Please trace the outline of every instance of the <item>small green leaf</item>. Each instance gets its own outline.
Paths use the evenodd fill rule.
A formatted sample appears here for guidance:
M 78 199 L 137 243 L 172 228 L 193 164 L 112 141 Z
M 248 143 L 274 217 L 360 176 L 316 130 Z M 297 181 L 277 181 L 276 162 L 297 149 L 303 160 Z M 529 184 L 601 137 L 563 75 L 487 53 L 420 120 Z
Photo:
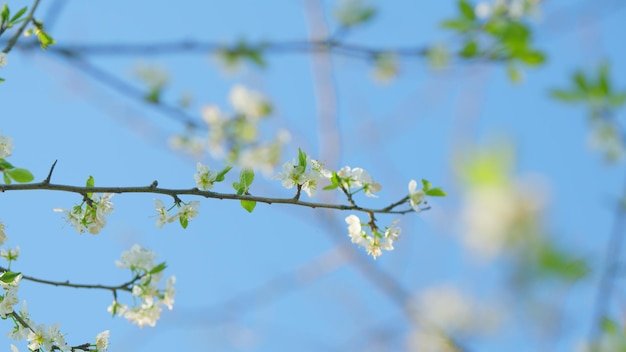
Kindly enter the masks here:
M 13 165 L 4 159 L 1 159 L 0 157 L 0 170 L 4 170 L 13 169 L 14 167 Z
M 240 202 L 242 207 L 247 211 L 250 213 L 253 211 L 256 206 L 256 201 L 245 200 L 241 200 Z
M 163 262 L 154 267 L 149 271 L 149 274 L 154 274 L 158 273 L 162 271 L 167 268 L 166 262 Z
M 161 85 L 157 87 L 152 87 L 148 93 L 144 96 L 144 98 L 147 102 L 154 103 L 156 103 L 155 104 L 160 102 L 160 98 L 162 89 Z
M 431 196 L 446 196 L 447 194 L 441 188 L 437 187 L 438 188 L 433 188 L 426 191 L 425 192 L 426 195 Z
M 1 281 L 5 283 L 10 283 L 14 282 L 15 278 L 21 274 L 20 272 L 16 272 L 6 271 L 0 277 L 0 281 Z
M 601 327 L 603 331 L 609 335 L 615 334 L 616 333 L 620 331 L 618 324 L 609 318 L 607 317 L 603 317 L 601 323 Z
M 474 22 L 463 19 L 461 20 L 454 20 L 448 20 L 441 22 L 440 26 L 444 28 L 455 30 L 462 33 L 470 31 L 474 26 Z
M 576 102 L 580 101 L 585 100 L 586 97 L 584 93 L 577 91 L 568 91 L 556 89 L 555 89 L 550 92 L 552 98 L 565 102 Z
M 251 169 L 242 169 L 240 173 L 240 182 L 241 186 L 246 188 L 246 192 L 247 191 L 254 180 L 254 171 Z
M 90 188 L 93 187 L 94 187 L 95 183 L 94 177 L 90 175 L 87 180 L 86 183 L 86 187 Z M 90 192 L 86 194 L 88 198 L 92 198 L 93 194 L 94 193 Z
M 521 61 L 530 66 L 537 66 L 544 63 L 545 61 L 545 55 L 542 53 L 538 51 L 534 51 L 530 50 L 532 51 L 527 51 L 522 54 L 517 55 L 517 56 Z
M 24 7 L 18 11 L 11 19 L 10 22 L 13 24 L 15 24 L 16 20 L 17 20 L 27 11 L 27 7 Z
M 5 79 L 0 77 L 0 83 L 3 82 L 5 82 Z
M 19 183 L 25 183 L 33 181 L 34 177 L 31 172 L 25 169 L 20 168 L 16 168 L 14 169 L 8 170 L 7 172 L 12 179 Z
M 184 217 L 179 217 L 179 221 L 181 225 L 182 228 L 185 229 L 187 228 L 188 224 L 188 219 Z
M 262 54 L 260 50 L 252 50 L 246 53 L 246 57 L 260 68 L 262 68 L 266 67 L 266 63 L 262 56 Z
M 478 48 L 479 50 L 478 43 L 473 40 L 469 40 L 464 46 L 460 52 L 460 56 L 466 58 L 470 58 L 475 57 L 478 53 Z
M 90 175 L 87 180 L 86 183 L 86 187 L 93 187 L 95 186 L 95 182 L 94 177 Z
M 233 182 L 232 187 L 238 192 L 236 193 L 240 195 L 244 193 L 244 189 L 239 182 Z
M 3 171 L 3 175 L 4 183 L 7 184 L 11 184 L 11 178 L 8 176 L 7 171 Z
M 3 6 L 2 10 L 0 13 L 0 25 L 4 25 L 8 20 L 10 15 L 10 11 L 7 4 L 5 3 Z
M 579 89 L 583 92 L 588 92 L 589 87 L 586 79 L 582 71 L 578 71 L 574 73 L 573 78 L 574 81 Z
M 514 65 L 508 65 L 507 69 L 507 73 L 509 77 L 510 80 L 514 83 L 519 83 L 522 81 L 523 77 L 521 71 L 517 69 Z
M 332 184 L 327 186 L 326 186 L 322 189 L 325 190 L 332 190 L 338 188 L 338 184 Z
M 305 152 L 303 152 L 299 147 L 298 150 L 298 165 L 302 167 L 304 171 L 306 169 L 307 161 L 307 156 Z
M 423 179 L 422 178 L 423 189 L 425 192 L 429 190 L 432 186 L 431 182 L 427 181 L 429 180 Z
M 47 49 L 49 45 L 51 45 L 55 44 L 55 40 L 47 33 L 42 29 L 40 29 L 36 31 L 37 38 L 39 39 L 41 48 L 45 50 Z
M 216 179 L 215 182 L 221 182 L 225 179 L 225 175 L 233 168 L 230 166 L 228 166 L 226 167 L 216 175 Z
M 465 0 L 460 0 L 458 4 L 461 12 L 464 17 L 469 20 L 475 20 L 476 16 L 473 8 L 469 2 Z

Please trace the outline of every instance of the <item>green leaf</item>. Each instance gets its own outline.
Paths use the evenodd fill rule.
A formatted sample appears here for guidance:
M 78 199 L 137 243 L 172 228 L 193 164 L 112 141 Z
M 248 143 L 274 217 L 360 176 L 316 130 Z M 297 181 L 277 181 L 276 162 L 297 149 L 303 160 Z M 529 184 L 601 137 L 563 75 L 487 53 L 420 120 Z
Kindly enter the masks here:
M 149 274 L 154 274 L 158 273 L 162 271 L 167 268 L 166 262 L 163 262 L 154 267 L 149 271 Z
M 41 48 L 45 50 L 47 49 L 49 45 L 54 45 L 55 41 L 51 36 L 42 29 L 40 29 L 36 31 L 37 38 L 39 39 Z
M 94 187 L 95 183 L 94 177 L 90 175 L 87 180 L 86 183 L 86 187 L 90 188 L 93 187 Z M 94 193 L 90 192 L 86 194 L 88 198 L 92 198 L 93 194 Z
M 14 282 L 15 278 L 21 274 L 20 272 L 16 272 L 6 271 L 0 277 L 0 281 L 1 281 L 8 284 Z
M 232 187 L 236 190 L 239 195 L 243 194 L 244 190 L 241 186 L 239 182 L 233 182 Z
M 245 200 L 241 200 L 240 202 L 242 207 L 247 211 L 250 213 L 253 211 L 256 206 L 257 201 Z
M 216 179 L 215 182 L 221 182 L 225 179 L 225 175 L 232 169 L 232 166 L 228 166 L 226 167 L 216 175 Z
M 252 50 L 246 53 L 246 57 L 252 62 L 258 66 L 258 67 L 263 68 L 267 65 L 264 59 L 263 59 L 261 50 L 256 49 L 258 50 Z
M 426 191 L 425 192 L 426 195 L 431 196 L 446 196 L 447 194 L 441 188 L 437 187 L 438 188 L 433 188 Z
M 538 51 L 526 51 L 521 54 L 516 55 L 521 61 L 530 66 L 536 66 L 540 65 L 544 63 L 546 59 L 544 54 Z
M 25 183 L 33 181 L 34 177 L 31 172 L 25 169 L 20 168 L 16 168 L 14 169 L 8 170 L 7 172 L 12 179 L 19 183 Z
M 588 92 L 589 89 L 587 81 L 582 71 L 578 71 L 574 73 L 573 78 L 574 81 L 579 89 L 583 92 Z
M 568 91 L 555 89 L 550 92 L 550 94 L 554 99 L 569 103 L 581 101 L 586 99 L 586 95 L 584 93 L 577 91 Z
M 245 187 L 247 191 L 254 180 L 254 171 L 251 169 L 242 169 L 240 173 L 240 183 L 241 187 Z
M 508 65 L 507 68 L 507 73 L 509 77 L 510 80 L 514 83 L 519 83 L 522 81 L 523 77 L 521 71 L 517 69 L 514 65 Z
M 8 176 L 7 171 L 3 171 L 3 175 L 4 183 L 7 184 L 11 184 L 11 178 Z
M 603 331 L 609 335 L 612 335 L 620 331 L 619 325 L 608 317 L 603 317 L 601 322 L 601 326 L 602 330 Z
M 95 186 L 95 182 L 94 177 L 90 175 L 87 180 L 86 183 L 86 187 L 93 187 Z
M 479 50 L 478 44 L 477 42 L 473 40 L 469 40 L 464 46 L 460 52 L 460 56 L 466 58 L 470 58 L 475 57 L 478 53 L 478 48 Z
M 571 258 L 571 255 L 564 251 L 557 248 L 550 244 L 545 244 L 539 249 L 538 260 L 539 268 L 546 274 L 555 275 L 555 276 L 568 281 L 575 281 L 585 276 L 589 273 L 589 269 L 587 265 L 584 261 Z
M 27 10 L 27 7 L 24 7 L 18 11 L 11 19 L 10 22 L 13 24 L 15 24 L 15 21 L 19 19 Z
M 307 156 L 305 152 L 303 152 L 299 147 L 298 150 L 298 165 L 302 167 L 304 172 L 305 168 L 306 170 L 307 160 Z
M 10 11 L 7 4 L 5 3 L 3 6 L 2 10 L 0 13 L 0 25 L 4 25 L 8 20 L 10 15 Z
M 179 221 L 181 225 L 182 228 L 185 229 L 187 228 L 188 224 L 188 219 L 184 217 L 179 217 Z
M 470 31 L 474 26 L 474 22 L 463 19 L 459 20 L 454 19 L 456 20 L 448 20 L 441 22 L 440 27 L 455 30 L 461 33 L 464 33 Z
M 14 167 L 13 165 L 4 159 L 1 159 L 0 157 L 0 170 L 4 170 L 13 169 Z
M 476 16 L 473 8 L 469 2 L 465 0 L 460 0 L 458 4 L 460 10 L 462 15 L 467 19 L 472 20 L 472 21 L 476 19 Z
M 5 79 L 0 77 L 0 83 L 3 82 L 5 82 Z
M 154 103 L 159 103 L 162 89 L 161 85 L 157 87 L 152 87 L 148 93 L 144 96 L 144 98 L 147 102 Z
M 600 66 L 599 72 L 598 83 L 597 87 L 599 90 L 602 96 L 608 96 L 610 92 L 609 71 L 609 66 L 606 62 Z
M 429 190 L 432 186 L 431 182 L 427 181 L 429 180 L 423 179 L 422 178 L 423 189 L 425 192 Z

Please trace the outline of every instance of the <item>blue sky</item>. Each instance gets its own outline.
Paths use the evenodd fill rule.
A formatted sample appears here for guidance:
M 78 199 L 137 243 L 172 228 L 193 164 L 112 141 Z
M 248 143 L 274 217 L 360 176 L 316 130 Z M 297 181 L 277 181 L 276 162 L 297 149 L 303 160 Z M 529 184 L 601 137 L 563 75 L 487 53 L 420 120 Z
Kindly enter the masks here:
M 108 316 L 111 293 L 44 286 L 24 281 L 19 298 L 27 300 L 34 320 L 48 325 L 58 321 L 70 344 L 89 342 L 100 330 L 111 329 L 111 351 L 195 350 L 200 351 L 331 351 L 406 350 L 411 324 L 372 267 L 394 279 L 411 295 L 440 284 L 453 284 L 484 301 L 502 305 L 516 299 L 504 279 L 506 257 L 488 265 L 474 263 L 458 239 L 458 212 L 463 191 L 456 181 L 452 161 L 457 150 L 506 138 L 516 148 L 516 175 L 539 174 L 547 183 L 546 225 L 556 242 L 590 260 L 592 277 L 563 291 L 546 293 L 561 296 L 567 324 L 547 346 L 513 308 L 496 334 L 462 341 L 473 351 L 571 350 L 587 335 L 598 272 L 613 218 L 612 205 L 622 188 L 623 164 L 609 165 L 587 143 L 589 128 L 584 107 L 567 106 L 549 99 L 548 89 L 566 86 L 575 68 L 593 69 L 602 60 L 609 59 L 615 87 L 626 87 L 626 54 L 621 37 L 626 11 L 612 1 L 549 1 L 542 8 L 543 18 L 534 23 L 537 44 L 549 57 L 544 66 L 526 71 L 523 84 L 513 85 L 500 65 L 459 64 L 441 72 L 431 70 L 423 58 L 403 61 L 398 79 L 383 86 L 371 78 L 371 65 L 361 60 L 333 56 L 339 147 L 328 157 L 340 166 L 364 167 L 383 187 L 378 200 L 362 199 L 365 205 L 384 206 L 406 195 L 408 180 L 425 178 L 448 191 L 449 197 L 431 199 L 431 211 L 401 216 L 402 238 L 394 250 L 373 261 L 359 248 L 356 260 L 338 249 L 350 244 L 344 219 L 349 213 L 260 203 L 252 214 L 246 213 L 237 202 L 201 199 L 200 215 L 185 231 L 174 223 L 157 230 L 152 195 L 126 194 L 114 195 L 115 210 L 100 235 L 77 234 L 52 208 L 69 207 L 80 199 L 75 195 L 46 191 L 5 192 L 0 197 L 0 215 L 10 239 L 8 246 L 20 245 L 22 253 L 14 268 L 34 277 L 85 283 L 117 284 L 129 279 L 129 273 L 115 268 L 114 261 L 135 242 L 152 249 L 169 265 L 166 273 L 177 275 L 175 310 L 164 313 L 156 327 L 139 329 L 122 319 Z M 0 74 L 7 81 L 0 86 L 0 133 L 14 138 L 15 148 L 10 162 L 32 171 L 38 181 L 44 178 L 53 162 L 58 159 L 52 182 L 81 186 L 90 174 L 100 186 L 149 185 L 154 179 L 167 188 L 193 188 L 196 159 L 168 148 L 167 137 L 185 130 L 183 125 L 149 105 L 91 79 L 51 52 L 14 48 Z M 156 43 L 187 40 L 230 44 L 240 39 L 276 42 L 307 39 L 307 15 L 304 1 L 135 1 L 83 2 L 63 0 L 50 32 L 59 44 Z M 314 72 L 309 55 L 298 52 L 269 54 L 264 71 L 247 65 L 237 74 L 226 74 L 208 54 L 136 55 L 87 55 L 93 64 L 138 88 L 142 87 L 131 73 L 140 62 L 166 68 L 172 80 L 162 99 L 173 104 L 186 91 L 195 97 L 188 113 L 199 119 L 201 105 L 215 104 L 228 111 L 228 91 L 237 83 L 268 95 L 277 109 L 264 128 L 270 131 L 286 126 L 293 138 L 284 150 L 285 161 L 297 156 L 298 146 L 317 158 L 327 140 L 319 134 Z M 345 41 L 374 47 L 424 46 L 454 38 L 437 24 L 456 15 L 455 1 L 423 2 L 378 2 L 375 20 L 347 34 Z M 258 176 L 251 193 L 279 197 L 293 196 L 276 181 Z M 332 17 L 334 1 L 322 2 L 331 31 L 337 26 Z M 45 21 L 53 2 L 43 2 L 36 14 Z M 224 164 L 208 157 L 200 160 L 217 169 Z M 229 193 L 232 177 L 214 190 Z M 12 10 L 31 3 L 23 1 L 8 1 Z M 379 215 L 383 227 L 397 217 Z M 11 341 L 3 337 L 0 342 L 8 347 Z

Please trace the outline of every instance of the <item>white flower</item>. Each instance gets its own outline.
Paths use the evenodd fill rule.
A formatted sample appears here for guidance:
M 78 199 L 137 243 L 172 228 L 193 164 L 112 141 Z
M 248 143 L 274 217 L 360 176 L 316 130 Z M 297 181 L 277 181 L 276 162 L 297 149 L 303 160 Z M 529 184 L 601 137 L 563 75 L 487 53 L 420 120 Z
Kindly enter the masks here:
M 10 345 L 11 351 L 12 352 L 19 352 L 18 348 L 14 345 L 12 344 Z
M 0 246 L 4 244 L 4 243 L 7 239 L 7 237 L 5 231 L 5 227 L 3 223 L 1 221 L 0 223 Z
M 229 100 L 236 112 L 254 120 L 267 115 L 271 112 L 271 106 L 268 100 L 264 96 L 257 92 L 251 91 L 240 85 L 237 85 L 231 89 Z
M 4 66 L 8 63 L 8 55 L 6 53 L 0 52 L 0 68 Z
M 373 197 L 378 197 L 371 192 L 376 192 L 381 190 L 382 186 L 379 184 L 374 182 L 372 178 L 367 171 L 361 168 L 356 168 L 352 169 L 348 166 L 346 166 L 337 172 L 337 176 L 341 177 L 342 186 L 348 190 L 361 187 L 365 191 L 366 196 Z
M 346 223 L 348 223 L 348 228 L 349 236 L 352 242 L 360 246 L 365 246 L 369 245 L 369 237 L 362 229 L 362 225 L 360 220 L 357 215 L 352 214 L 345 218 Z
M 97 335 L 96 340 L 96 347 L 99 352 L 104 352 L 108 348 L 110 332 L 109 330 L 105 330 Z
M 17 295 L 17 286 L 9 286 L 0 304 L 0 316 L 3 320 L 10 314 L 14 311 L 13 306 L 19 302 Z
M 170 218 L 167 208 L 166 210 L 162 201 L 158 199 L 154 199 L 155 205 L 156 211 L 157 209 L 158 217 L 156 223 L 157 227 L 160 228 L 166 223 L 168 222 L 172 222 L 174 218 Z
M 1 136 L 0 134 L 0 158 L 6 158 L 10 156 L 13 148 L 13 142 L 12 138 L 5 136 Z
M 203 119 L 209 126 L 213 127 L 217 125 L 218 127 L 225 119 L 218 106 L 212 105 L 207 105 L 201 109 L 201 114 Z
M 166 282 L 166 286 L 163 299 L 162 299 L 161 303 L 168 307 L 169 311 L 173 309 L 175 291 L 174 286 L 174 284 L 176 280 L 175 276 L 171 276 Z
M 197 173 L 193 175 L 198 189 L 206 191 L 212 188 L 216 179 L 217 174 L 215 172 L 211 172 L 208 166 L 201 164 L 203 163 L 197 162 Z
M 137 244 L 132 246 L 130 251 L 127 251 L 121 254 L 121 260 L 116 261 L 115 263 L 118 268 L 128 268 L 132 270 L 139 271 L 144 271 L 148 272 L 155 267 L 154 260 L 156 259 L 157 255 L 153 252 L 147 249 L 141 247 Z
M 409 195 L 409 201 L 411 206 L 416 212 L 420 212 L 421 210 L 419 206 L 425 197 L 425 193 L 422 189 L 418 190 L 417 189 L 417 183 L 415 180 L 411 180 L 408 185 Z
M 197 208 L 199 207 L 200 203 L 199 201 L 192 201 L 180 207 L 178 214 L 175 215 L 175 219 L 177 217 L 187 221 L 189 221 L 198 216 L 198 212 Z
M 489 3 L 485 2 L 481 2 L 475 5 L 474 11 L 477 18 L 482 19 L 486 19 L 491 16 L 492 10 L 491 6 Z
M 18 259 L 20 252 L 20 247 L 18 246 L 13 249 L 0 249 L 0 257 L 1 257 L 9 261 L 14 261 Z
M 158 305 L 143 305 L 139 307 L 134 307 L 125 311 L 123 316 L 130 321 L 140 327 L 147 325 L 153 327 L 155 326 L 157 321 L 160 317 L 161 309 Z

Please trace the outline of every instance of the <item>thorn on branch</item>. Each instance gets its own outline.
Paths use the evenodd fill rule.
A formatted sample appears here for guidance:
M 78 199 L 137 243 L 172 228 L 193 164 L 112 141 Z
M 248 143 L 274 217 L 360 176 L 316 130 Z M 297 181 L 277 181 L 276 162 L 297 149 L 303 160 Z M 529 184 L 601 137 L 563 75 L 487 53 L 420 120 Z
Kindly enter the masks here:
M 49 184 L 50 182 L 53 171 L 56 165 L 58 160 L 55 160 L 50 169 L 49 173 L 45 179 L 44 178 L 43 184 Z

